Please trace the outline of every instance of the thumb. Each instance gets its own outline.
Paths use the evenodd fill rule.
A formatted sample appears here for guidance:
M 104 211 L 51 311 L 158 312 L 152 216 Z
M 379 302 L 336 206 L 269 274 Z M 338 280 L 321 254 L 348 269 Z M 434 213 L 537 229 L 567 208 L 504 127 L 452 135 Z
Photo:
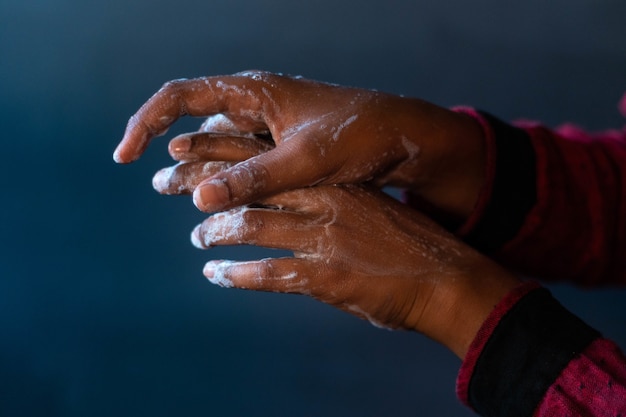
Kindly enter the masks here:
M 193 194 L 193 200 L 198 209 L 205 212 L 214 212 L 226 210 L 240 205 L 249 204 L 278 193 L 296 188 L 302 188 L 318 182 L 327 176 L 323 165 L 316 164 L 314 158 L 307 158 L 305 152 L 288 142 L 272 150 L 237 164 L 205 180 L 198 185 Z

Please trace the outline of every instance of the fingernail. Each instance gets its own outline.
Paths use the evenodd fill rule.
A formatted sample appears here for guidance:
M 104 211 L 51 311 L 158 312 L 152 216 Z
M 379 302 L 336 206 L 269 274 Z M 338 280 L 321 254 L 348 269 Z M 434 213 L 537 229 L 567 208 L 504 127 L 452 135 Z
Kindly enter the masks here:
M 200 237 L 200 231 L 201 225 L 197 225 L 194 229 L 191 234 L 191 241 L 193 245 L 197 248 L 201 249 L 205 249 L 206 247 L 203 243 Z
M 215 274 L 215 272 L 216 266 L 214 262 L 210 262 L 206 263 L 203 269 L 203 273 L 207 279 L 212 280 Z
M 203 211 L 217 211 L 226 205 L 230 199 L 230 192 L 225 179 L 214 179 L 196 188 L 193 194 L 193 201 L 197 208 Z
M 188 137 L 180 137 L 182 138 L 177 138 L 171 141 L 169 145 L 169 153 L 185 153 L 189 152 L 192 146 L 192 140 Z

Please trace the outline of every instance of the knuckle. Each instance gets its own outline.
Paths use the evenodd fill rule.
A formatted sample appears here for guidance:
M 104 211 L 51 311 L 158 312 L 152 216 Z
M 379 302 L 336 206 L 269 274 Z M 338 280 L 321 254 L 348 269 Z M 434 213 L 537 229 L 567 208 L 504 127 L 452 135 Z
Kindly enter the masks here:
M 177 80 L 172 80 L 165 82 L 161 88 L 161 91 L 167 92 L 178 91 L 181 89 L 184 84 L 184 83 L 188 81 L 187 79 L 175 79 Z
M 252 196 L 257 197 L 259 193 L 263 192 L 268 182 L 269 174 L 269 170 L 259 161 L 248 160 L 248 161 L 235 165 L 234 168 L 227 173 L 229 186 L 232 193 L 232 202 L 239 203 L 241 199 L 250 199 Z
M 158 94 L 162 97 L 175 103 L 178 103 L 179 106 L 185 106 L 182 98 L 186 95 L 185 90 L 189 83 L 187 79 L 170 80 L 164 84 Z M 186 113 L 186 109 L 181 107 L 181 112 L 180 116 Z
M 267 260 L 262 260 L 258 262 L 255 267 L 255 274 L 257 278 L 262 281 L 270 281 L 276 279 L 276 272 L 274 267 L 271 261 L 266 259 Z

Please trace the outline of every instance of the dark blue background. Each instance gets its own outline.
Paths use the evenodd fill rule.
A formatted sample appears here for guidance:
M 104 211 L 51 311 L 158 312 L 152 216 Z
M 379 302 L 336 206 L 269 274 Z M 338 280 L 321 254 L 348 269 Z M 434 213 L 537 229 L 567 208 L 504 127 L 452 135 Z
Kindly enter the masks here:
M 203 218 L 186 198 L 162 197 L 151 189 L 151 173 L 168 163 L 164 138 L 155 142 L 142 160 L 129 166 L 114 165 L 111 156 L 129 117 L 165 80 L 258 68 L 420 97 L 442 105 L 472 104 L 508 119 L 524 116 L 553 124 L 573 120 L 592 130 L 624 124 L 614 107 L 626 86 L 626 3 L 622 0 L 487 1 L 259 0 L 111 0 L 104 2 L 69 0 L 0 0 L 0 121 L 2 142 L 0 248 L 0 415 L 5 416 L 207 416 L 410 416 L 472 415 L 454 397 L 454 383 L 459 362 L 450 352 L 416 334 L 385 331 L 307 298 L 221 289 L 208 284 L 200 273 L 204 262 L 212 257 L 248 258 L 262 255 L 253 249 L 233 248 L 199 252 L 189 244 L 189 230 Z M 562 302 L 610 337 L 626 347 L 626 291 L 586 292 L 564 286 L 552 287 Z M 196 129 L 199 119 L 179 123 L 172 133 Z

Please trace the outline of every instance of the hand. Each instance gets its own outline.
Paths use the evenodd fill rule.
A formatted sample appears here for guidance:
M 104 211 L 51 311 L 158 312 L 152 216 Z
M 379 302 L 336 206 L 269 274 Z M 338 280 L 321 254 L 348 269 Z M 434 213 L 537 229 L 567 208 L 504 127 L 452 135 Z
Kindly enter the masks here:
M 499 267 L 449 234 L 436 224 L 412 209 L 376 190 L 353 185 L 339 186 L 320 186 L 288 192 L 274 196 L 253 207 L 241 207 L 213 215 L 193 230 L 192 241 L 200 248 L 222 245 L 250 244 L 293 251 L 294 257 L 242 262 L 209 261 L 203 271 L 210 281 L 221 286 L 309 295 L 319 300 L 366 319 L 378 326 L 416 330 L 446 345 L 459 356 L 463 357 L 480 326 L 496 303 L 517 284 L 517 280 Z
M 217 211 L 256 201 L 282 191 L 318 184 L 357 183 L 371 181 L 380 186 L 388 184 L 408 188 L 418 193 L 435 207 L 461 219 L 470 214 L 484 181 L 485 152 L 481 128 L 469 117 L 422 101 L 368 90 L 345 87 L 256 71 L 231 75 L 169 82 L 158 92 L 130 119 L 123 139 L 114 155 L 116 162 L 131 162 L 139 157 L 153 137 L 163 134 L 182 115 L 210 117 L 201 132 L 181 136 L 172 141 L 169 149 L 181 159 L 195 153 L 194 145 L 213 136 L 268 140 L 272 149 L 213 175 L 201 182 L 194 194 L 194 202 L 203 211 Z

